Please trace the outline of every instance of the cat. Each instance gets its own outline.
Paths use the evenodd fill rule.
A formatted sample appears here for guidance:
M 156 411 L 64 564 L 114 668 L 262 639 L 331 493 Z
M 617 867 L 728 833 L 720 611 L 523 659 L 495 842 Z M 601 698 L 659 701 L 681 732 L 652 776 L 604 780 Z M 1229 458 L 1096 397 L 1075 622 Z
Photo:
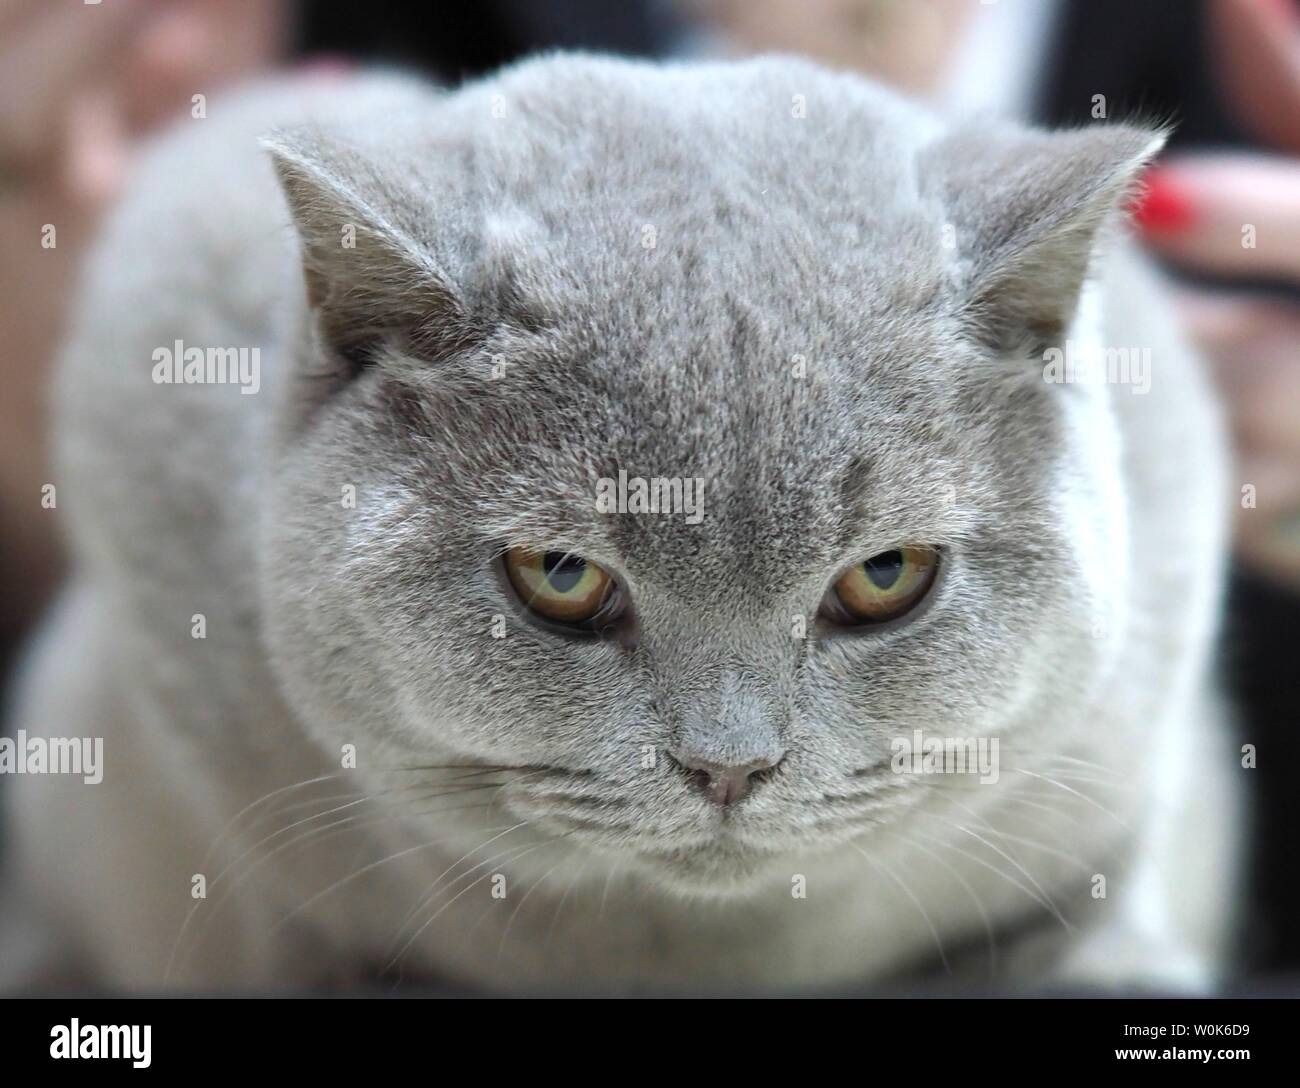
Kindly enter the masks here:
M 202 989 L 435 983 L 496 991 L 737 992 L 905 985 L 1215 988 L 1228 968 L 1237 808 L 1228 714 L 1212 673 L 1229 510 L 1226 453 L 1214 400 L 1153 274 L 1123 236 L 1123 209 L 1164 134 L 1117 122 L 1052 134 L 993 120 L 942 118 L 864 79 L 788 58 L 667 65 L 563 53 L 529 60 L 451 92 L 390 72 L 329 83 L 275 80 L 214 103 L 151 148 L 91 259 L 57 382 L 57 515 L 66 526 L 75 573 L 31 654 L 13 724 L 30 736 L 103 738 L 103 782 L 30 774 L 8 782 L 7 985 Z M 598 491 L 686 480 L 699 512 L 598 509 Z M 1119 358 L 1143 362 L 1095 381 L 1060 360 Z

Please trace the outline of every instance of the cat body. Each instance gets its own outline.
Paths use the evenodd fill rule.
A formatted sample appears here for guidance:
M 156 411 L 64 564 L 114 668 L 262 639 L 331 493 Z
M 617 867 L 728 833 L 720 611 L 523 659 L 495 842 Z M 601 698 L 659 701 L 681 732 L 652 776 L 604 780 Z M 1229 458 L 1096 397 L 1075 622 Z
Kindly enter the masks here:
M 508 989 L 703 991 L 820 987 L 953 975 L 1008 986 L 1100 982 L 1208 987 L 1219 977 L 1229 920 L 1234 765 L 1209 664 L 1226 542 L 1223 438 L 1204 380 L 1149 271 L 1113 230 L 1117 207 L 1159 139 L 1119 125 L 1055 135 L 942 121 L 864 81 L 787 59 L 672 67 L 565 55 L 526 63 L 450 95 L 391 75 L 252 88 L 153 148 L 91 262 L 57 387 L 58 505 L 73 547 L 74 577 L 32 653 L 14 721 L 31 735 L 103 737 L 104 782 L 34 775 L 7 783 L 12 836 L 6 962 L 12 986 L 75 978 L 128 987 L 312 986 L 404 978 Z M 615 571 L 636 608 L 635 639 L 571 638 L 535 625 L 494 566 L 506 548 L 566 549 Z M 910 622 L 866 634 L 825 629 L 817 605 L 844 566 L 902 543 L 923 543 L 943 556 L 934 590 Z M 705 517 L 598 513 L 596 488 L 618 474 L 703 480 Z M 898 772 L 899 739 L 926 735 L 999 741 L 997 778 Z M 1043 380 L 1047 351 L 1146 350 L 1149 386 Z M 705 761 L 774 764 L 736 804 L 718 805 L 684 769 L 683 750 Z M 241 380 L 185 382 L 182 348 L 259 350 Z

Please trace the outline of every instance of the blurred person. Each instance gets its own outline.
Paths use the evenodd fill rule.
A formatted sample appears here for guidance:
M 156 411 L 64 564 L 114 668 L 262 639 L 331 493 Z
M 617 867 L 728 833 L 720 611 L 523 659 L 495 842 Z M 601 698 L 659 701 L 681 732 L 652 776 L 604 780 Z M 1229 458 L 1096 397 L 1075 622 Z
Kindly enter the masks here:
M 1147 175 L 1145 196 L 1135 215 L 1149 245 L 1176 266 L 1223 280 L 1273 286 L 1252 290 L 1187 290 L 1182 306 L 1185 318 L 1217 369 L 1220 387 L 1233 411 L 1241 486 L 1251 488 L 1240 508 L 1237 543 L 1244 559 L 1281 581 L 1300 586 L 1300 306 L 1296 297 L 1300 284 L 1300 8 L 1287 0 L 1214 0 L 1206 9 L 1213 66 L 1231 112 L 1254 138 L 1276 150 L 1173 154 Z
M 0 297 L 0 379 L 5 393 L 0 399 L 0 694 L 10 655 L 51 592 L 60 568 L 56 517 L 43 502 L 42 487 L 48 483 L 46 390 L 53 356 L 65 329 L 67 308 L 75 296 L 80 259 L 102 213 L 120 191 L 139 142 L 170 119 L 192 109 L 194 94 L 208 95 L 269 65 L 285 42 L 287 5 L 276 0 L 112 0 L 103 4 L 51 3 L 46 0 L 0 0 Z

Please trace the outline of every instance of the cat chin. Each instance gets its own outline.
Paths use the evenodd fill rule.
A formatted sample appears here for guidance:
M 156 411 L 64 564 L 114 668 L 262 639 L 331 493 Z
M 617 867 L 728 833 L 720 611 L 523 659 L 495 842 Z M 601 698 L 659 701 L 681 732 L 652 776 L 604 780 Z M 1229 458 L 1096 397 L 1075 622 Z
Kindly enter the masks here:
M 656 887 L 688 899 L 711 898 L 737 898 L 753 894 L 776 881 L 785 880 L 789 875 L 777 863 L 777 853 L 720 844 L 709 843 L 665 850 L 639 851 L 635 856 L 636 867 L 653 879 Z

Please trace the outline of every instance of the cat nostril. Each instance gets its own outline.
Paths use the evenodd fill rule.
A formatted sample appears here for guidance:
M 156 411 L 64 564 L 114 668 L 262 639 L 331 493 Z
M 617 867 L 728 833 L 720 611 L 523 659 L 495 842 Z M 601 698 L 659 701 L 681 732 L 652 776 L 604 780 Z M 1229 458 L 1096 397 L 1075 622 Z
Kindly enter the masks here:
M 755 781 L 760 781 L 776 768 L 784 758 L 783 753 L 774 759 L 762 759 L 738 765 L 724 766 L 704 761 L 688 761 L 674 754 L 673 759 L 687 772 L 688 779 L 700 786 L 710 801 L 724 806 L 736 803 L 747 795 Z

